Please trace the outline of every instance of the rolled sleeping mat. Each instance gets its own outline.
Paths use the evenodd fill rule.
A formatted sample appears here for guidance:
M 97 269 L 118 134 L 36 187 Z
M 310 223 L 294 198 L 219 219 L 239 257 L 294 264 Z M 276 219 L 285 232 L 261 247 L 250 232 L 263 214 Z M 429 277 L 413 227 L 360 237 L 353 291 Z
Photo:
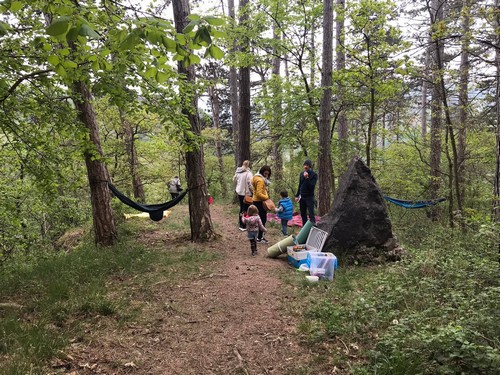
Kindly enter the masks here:
M 309 220 L 308 220 L 299 232 L 296 237 L 296 241 L 295 244 L 305 244 L 307 240 L 309 233 L 314 224 Z
M 287 251 L 287 246 L 292 246 L 294 243 L 294 236 L 290 235 L 277 243 L 271 246 L 267 249 L 268 255 L 268 257 L 272 258 L 276 258 L 277 257 L 281 254 L 285 254 Z

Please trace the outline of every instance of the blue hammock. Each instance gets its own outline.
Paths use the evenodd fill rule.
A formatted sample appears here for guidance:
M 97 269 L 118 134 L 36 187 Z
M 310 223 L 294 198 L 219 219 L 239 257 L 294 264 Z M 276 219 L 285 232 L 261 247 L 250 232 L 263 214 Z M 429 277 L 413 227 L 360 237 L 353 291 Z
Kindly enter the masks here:
M 396 205 L 406 208 L 411 209 L 422 208 L 435 205 L 444 201 L 446 201 L 446 198 L 439 198 L 432 200 L 413 200 L 415 201 L 409 200 L 403 200 L 392 198 L 384 195 L 384 199 Z

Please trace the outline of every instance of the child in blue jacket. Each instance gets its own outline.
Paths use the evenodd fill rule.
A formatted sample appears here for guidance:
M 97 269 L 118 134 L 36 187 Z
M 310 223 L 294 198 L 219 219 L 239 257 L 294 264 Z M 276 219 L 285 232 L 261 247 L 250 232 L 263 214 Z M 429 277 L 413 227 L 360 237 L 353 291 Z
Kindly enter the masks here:
M 287 228 L 288 221 L 292 219 L 293 213 L 293 204 L 288 196 L 288 192 L 285 190 L 280 192 L 280 199 L 278 203 L 278 207 L 275 210 L 278 216 L 281 220 L 281 225 L 282 229 L 281 230 L 283 235 L 286 236 L 288 235 Z

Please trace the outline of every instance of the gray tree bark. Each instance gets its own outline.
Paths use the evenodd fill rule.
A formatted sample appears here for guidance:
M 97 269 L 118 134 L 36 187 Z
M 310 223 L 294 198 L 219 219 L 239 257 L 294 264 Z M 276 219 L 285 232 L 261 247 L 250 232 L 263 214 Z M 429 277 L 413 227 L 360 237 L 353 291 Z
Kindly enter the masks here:
M 318 210 L 320 216 L 326 215 L 330 211 L 331 201 L 332 164 L 331 157 L 331 140 L 330 136 L 331 132 L 332 89 L 333 41 L 333 0 L 323 0 L 323 55 L 321 81 L 322 95 L 320 106 L 319 133 L 318 175 Z
M 208 201 L 207 188 L 205 184 L 204 155 L 202 145 L 196 144 L 189 144 L 191 150 L 186 153 L 186 166 L 187 182 L 189 190 L 189 207 L 191 234 L 191 240 L 197 242 L 208 240 L 215 235 L 211 219 Z M 189 22 L 188 16 L 190 15 L 189 0 L 173 0 L 173 11 L 176 30 L 180 34 Z M 183 101 L 186 105 L 182 108 L 182 112 L 189 121 L 191 131 L 196 135 L 201 135 L 201 128 L 197 113 L 197 99 L 194 94 L 192 97 Z M 187 84 L 194 83 L 195 79 L 195 72 L 193 66 L 185 67 L 181 61 L 178 64 L 178 71 L 184 78 Z M 186 138 L 188 143 L 193 141 Z
M 117 238 L 117 232 L 116 227 L 112 213 L 110 192 L 107 183 L 109 180 L 109 173 L 103 161 L 103 155 L 96 115 L 92 101 L 92 95 L 87 85 L 83 81 L 78 81 L 73 84 L 73 99 L 78 112 L 78 116 L 80 120 L 88 130 L 89 137 L 92 148 L 85 148 L 84 154 L 90 190 L 93 220 L 93 227 L 95 234 L 95 243 L 102 246 L 110 246 L 114 244 Z

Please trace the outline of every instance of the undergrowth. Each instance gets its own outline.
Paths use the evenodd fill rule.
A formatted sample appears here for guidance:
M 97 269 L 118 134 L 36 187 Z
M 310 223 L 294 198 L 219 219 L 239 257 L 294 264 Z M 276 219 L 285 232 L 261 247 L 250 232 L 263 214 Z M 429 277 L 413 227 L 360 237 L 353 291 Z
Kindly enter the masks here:
M 168 246 L 163 241 L 146 243 L 137 240 L 158 229 L 158 224 L 142 220 L 120 223 L 120 243 L 110 248 L 95 248 L 90 238 L 84 239 L 79 247 L 67 252 L 51 252 L 40 250 L 13 257 L 3 264 L 0 274 L 0 366 L 0 374 L 42 374 L 44 366 L 68 344 L 69 340 L 80 335 L 83 327 L 105 316 L 116 320 L 118 324 L 138 317 L 140 312 L 130 305 L 129 299 L 133 297 L 131 291 L 146 293 L 151 285 L 161 277 L 163 282 L 171 280 L 177 275 L 188 276 L 198 271 L 201 265 L 214 259 L 214 253 L 196 251 L 189 245 Z M 169 231 L 186 231 L 186 223 L 183 218 L 169 220 Z M 128 291 L 112 289 L 117 287 L 128 288 L 133 284 L 137 284 Z M 121 283 L 111 283 L 117 280 Z
M 307 308 L 301 328 L 312 344 L 330 343 L 329 362 L 355 374 L 411 375 L 416 374 L 499 374 L 500 362 L 500 320 L 497 315 L 500 310 L 500 284 L 498 278 L 499 265 L 497 248 L 491 238 L 477 231 L 462 234 L 457 230 L 442 227 L 424 220 L 413 221 L 394 228 L 408 254 L 402 262 L 381 266 L 359 267 L 338 267 L 333 284 L 322 282 L 316 285 L 303 283 L 299 293 Z

